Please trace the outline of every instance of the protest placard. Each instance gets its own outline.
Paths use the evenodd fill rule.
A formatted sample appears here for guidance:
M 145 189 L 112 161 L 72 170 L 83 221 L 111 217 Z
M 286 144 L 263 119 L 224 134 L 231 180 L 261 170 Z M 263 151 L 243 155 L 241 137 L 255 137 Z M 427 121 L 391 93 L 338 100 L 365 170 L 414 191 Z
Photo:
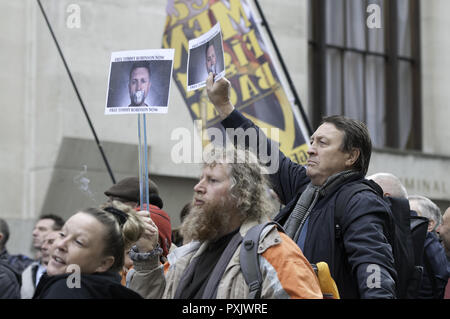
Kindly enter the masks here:
M 225 71 L 224 56 L 221 31 L 219 23 L 217 23 L 207 32 L 199 37 L 189 41 L 189 50 L 187 72 L 187 90 L 190 91 L 198 89 L 206 86 L 206 79 L 210 71 L 216 74 L 215 81 L 216 81 L 225 76 Z
M 151 113 L 168 113 L 169 95 L 173 67 L 174 49 L 158 49 L 156 50 L 120 51 L 111 53 L 111 60 L 106 101 L 105 114 L 128 114 Z

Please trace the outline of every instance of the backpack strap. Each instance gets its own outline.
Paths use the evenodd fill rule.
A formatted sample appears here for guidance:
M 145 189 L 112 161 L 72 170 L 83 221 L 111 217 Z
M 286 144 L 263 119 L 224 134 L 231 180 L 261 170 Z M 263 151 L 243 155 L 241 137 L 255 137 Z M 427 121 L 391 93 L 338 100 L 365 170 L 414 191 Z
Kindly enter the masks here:
M 423 258 L 425 269 L 430 280 L 430 282 L 432 287 L 432 291 L 433 299 L 442 299 L 442 297 L 440 296 L 437 288 L 436 277 L 428 257 L 426 250 L 424 250 L 424 254 Z
M 418 294 L 422 283 L 424 270 L 423 259 L 425 238 L 426 238 L 428 223 L 428 218 L 417 216 L 410 214 L 410 228 L 412 240 L 412 244 L 414 253 L 414 271 L 410 279 L 410 283 L 408 286 L 406 294 L 406 299 L 417 299 Z
M 424 246 L 427 233 L 428 223 L 428 219 L 424 217 L 420 216 L 410 216 L 410 226 L 413 242 L 414 255 L 415 259 L 415 264 L 423 266 L 422 263 L 424 250 Z
M 213 270 L 209 278 L 206 286 L 204 291 L 202 295 L 202 299 L 216 299 L 217 291 L 218 286 L 223 275 L 230 261 L 236 250 L 242 242 L 242 237 L 238 231 L 232 238 L 226 247 Z
M 258 258 L 258 249 L 260 237 L 263 230 L 270 225 L 276 225 L 279 231 L 284 232 L 284 229 L 277 223 L 272 221 L 254 226 L 248 231 L 243 240 L 240 252 L 240 267 L 245 280 L 249 288 L 249 292 L 248 299 L 258 299 L 261 297 L 262 283 L 263 281 Z
M 216 264 L 212 270 L 207 282 L 201 298 L 204 299 L 215 299 L 217 294 L 217 289 L 224 272 L 225 272 L 227 266 L 237 248 L 242 241 L 242 237 L 239 231 L 237 231 L 230 240 Z M 181 276 L 173 298 L 176 299 L 180 299 L 184 289 L 192 282 L 195 270 L 202 255 L 192 258 L 192 259 L 184 270 Z

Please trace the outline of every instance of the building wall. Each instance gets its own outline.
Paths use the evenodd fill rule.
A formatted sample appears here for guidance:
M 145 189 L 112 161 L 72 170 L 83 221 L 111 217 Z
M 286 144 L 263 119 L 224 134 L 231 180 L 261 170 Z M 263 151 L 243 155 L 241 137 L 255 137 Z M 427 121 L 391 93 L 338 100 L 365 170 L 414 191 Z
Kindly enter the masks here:
M 0 1 L 0 26 L 1 60 L 5 61 L 0 76 L 0 102 L 2 109 L 0 132 L 0 183 L 2 208 L 0 215 L 10 223 L 12 233 L 8 247 L 11 252 L 30 253 L 31 232 L 36 217 L 42 213 L 58 213 L 67 218 L 78 209 L 105 201 L 103 192 L 112 183 L 93 138 L 93 136 L 36 1 L 32 0 Z M 117 180 L 123 177 L 137 174 L 138 158 L 137 115 L 104 115 L 110 55 L 113 51 L 161 48 L 162 37 L 166 16 L 166 0 L 98 0 L 41 0 L 45 9 L 96 131 Z M 449 134 L 445 119 L 450 117 L 448 90 L 445 86 L 448 81 L 450 39 L 445 37 L 446 14 L 450 9 L 446 0 L 427 0 L 422 6 L 423 80 L 424 150 L 430 154 L 450 155 Z M 169 114 L 148 116 L 150 158 L 149 170 L 160 187 L 160 192 L 175 227 L 179 224 L 178 215 L 180 209 L 192 195 L 192 188 L 200 171 L 199 164 L 177 164 L 170 160 L 170 154 L 177 140 L 170 138 L 176 128 L 186 128 L 196 138 L 192 121 L 178 89 L 173 85 L 170 94 Z M 259 0 L 305 109 L 312 114 L 308 101 L 307 0 Z M 423 158 L 415 155 L 388 154 L 375 152 L 371 169 L 375 171 L 386 170 L 386 162 L 391 172 L 405 178 L 409 177 L 409 166 L 404 165 L 406 157 L 414 169 L 415 179 L 425 179 L 432 175 L 438 182 L 450 180 L 448 170 L 441 172 L 447 165 L 447 157 L 427 157 L 427 167 L 431 172 L 420 170 Z M 80 7 L 81 28 L 69 28 L 67 21 L 71 13 L 67 11 L 72 3 Z M 445 183 L 445 192 L 437 192 L 431 189 L 427 194 L 445 202 L 445 198 L 450 198 L 450 186 Z M 89 181 L 88 188 L 80 181 L 83 176 Z
M 450 170 L 450 157 L 444 156 L 429 155 L 416 152 L 408 152 L 388 150 L 377 150 L 373 155 L 370 165 L 368 175 L 380 172 L 392 173 L 398 177 L 407 190 L 409 195 L 420 195 L 425 196 L 433 200 L 441 209 L 443 214 L 445 209 L 450 206 L 450 180 L 447 175 Z
M 4 112 L 2 117 L 0 150 L 0 186 L 3 191 L 1 197 L 3 205 L 0 216 L 9 222 L 12 232 L 8 247 L 11 252 L 30 253 L 31 233 L 36 217 L 43 213 L 56 213 L 67 218 L 78 209 L 97 204 L 106 199 L 103 193 L 112 183 L 95 143 L 89 126 L 41 12 L 36 1 L 30 0 L 2 1 L 0 5 L 2 31 L 0 38 L 2 45 L 0 56 L 6 62 L 0 76 L 1 102 Z M 137 115 L 104 116 L 110 56 L 112 51 L 155 48 L 160 48 L 166 16 L 164 0 L 155 1 L 79 1 L 41 0 L 73 76 L 88 113 L 117 180 L 126 176 L 138 175 L 138 152 Z M 178 224 L 178 212 L 192 194 L 192 188 L 200 170 L 197 164 L 177 165 L 167 158 L 175 141 L 170 140 L 170 134 L 176 127 L 184 127 L 194 132 L 190 117 L 180 95 L 175 88 L 171 91 L 169 113 L 165 115 L 153 115 L 148 117 L 148 144 L 150 149 L 149 172 L 159 181 L 161 194 L 165 201 L 165 210 L 172 212 L 174 223 Z M 67 12 L 69 5 L 75 3 L 80 7 L 81 28 L 68 28 L 67 20 L 72 12 Z M 84 190 L 79 181 L 81 175 L 90 181 L 88 192 Z
M 442 0 L 433 0 L 429 1 L 421 0 L 421 37 L 422 49 L 421 53 L 422 57 L 422 94 L 423 98 L 422 102 L 423 128 L 423 152 L 434 154 L 450 155 L 450 136 L 450 130 L 448 124 L 448 119 L 450 119 L 450 91 L 447 86 L 450 82 L 450 39 L 448 35 L 449 26 L 448 15 L 450 11 L 450 1 Z
M 440 206 L 442 213 L 450 206 L 450 144 L 446 141 L 450 140 L 450 130 L 448 126 L 448 120 L 450 116 L 450 90 L 447 89 L 450 82 L 450 39 L 448 35 L 448 20 L 447 16 L 450 11 L 450 1 L 440 0 L 420 0 L 421 18 L 421 42 L 422 128 L 423 148 L 421 153 L 413 152 L 400 152 L 385 150 L 378 150 L 374 152 L 369 173 L 373 173 L 382 171 L 392 173 L 398 176 L 406 187 L 409 194 L 420 194 L 428 197 L 436 202 Z

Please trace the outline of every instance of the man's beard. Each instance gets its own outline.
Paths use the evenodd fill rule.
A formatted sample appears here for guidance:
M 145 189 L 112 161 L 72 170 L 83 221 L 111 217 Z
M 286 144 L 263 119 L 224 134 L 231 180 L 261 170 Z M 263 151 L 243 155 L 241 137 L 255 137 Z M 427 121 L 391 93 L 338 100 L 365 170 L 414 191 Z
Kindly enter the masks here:
M 232 211 L 230 203 L 234 202 L 229 198 L 221 198 L 220 200 L 213 203 L 206 202 L 200 207 L 193 204 L 191 209 L 182 224 L 180 231 L 185 239 L 202 241 L 218 239 L 224 230 L 224 229 L 228 229 L 230 223 Z

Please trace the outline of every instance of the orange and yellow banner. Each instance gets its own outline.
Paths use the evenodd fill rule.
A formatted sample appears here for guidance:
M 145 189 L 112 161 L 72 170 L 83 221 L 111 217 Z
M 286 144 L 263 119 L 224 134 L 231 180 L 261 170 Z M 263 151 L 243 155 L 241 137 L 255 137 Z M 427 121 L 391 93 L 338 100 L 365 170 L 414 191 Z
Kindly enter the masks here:
M 307 158 L 306 154 L 308 137 L 302 134 L 308 130 L 300 128 L 301 124 L 294 115 L 291 104 L 287 97 L 263 39 L 257 27 L 251 8 L 246 0 L 169 0 L 167 7 L 167 19 L 163 39 L 163 48 L 175 48 L 173 71 L 173 77 L 184 98 L 194 120 L 206 118 L 206 127 L 219 126 L 220 120 L 213 106 L 207 99 L 203 90 L 187 91 L 187 73 L 188 43 L 190 39 L 196 38 L 210 30 L 219 21 L 222 30 L 226 76 L 232 85 L 231 100 L 234 106 L 261 128 L 265 128 L 268 136 L 280 143 L 280 148 L 286 156 L 299 163 L 304 164 Z M 278 134 L 271 136 L 272 128 L 278 128 Z M 202 103 L 206 103 L 206 114 L 202 114 Z

